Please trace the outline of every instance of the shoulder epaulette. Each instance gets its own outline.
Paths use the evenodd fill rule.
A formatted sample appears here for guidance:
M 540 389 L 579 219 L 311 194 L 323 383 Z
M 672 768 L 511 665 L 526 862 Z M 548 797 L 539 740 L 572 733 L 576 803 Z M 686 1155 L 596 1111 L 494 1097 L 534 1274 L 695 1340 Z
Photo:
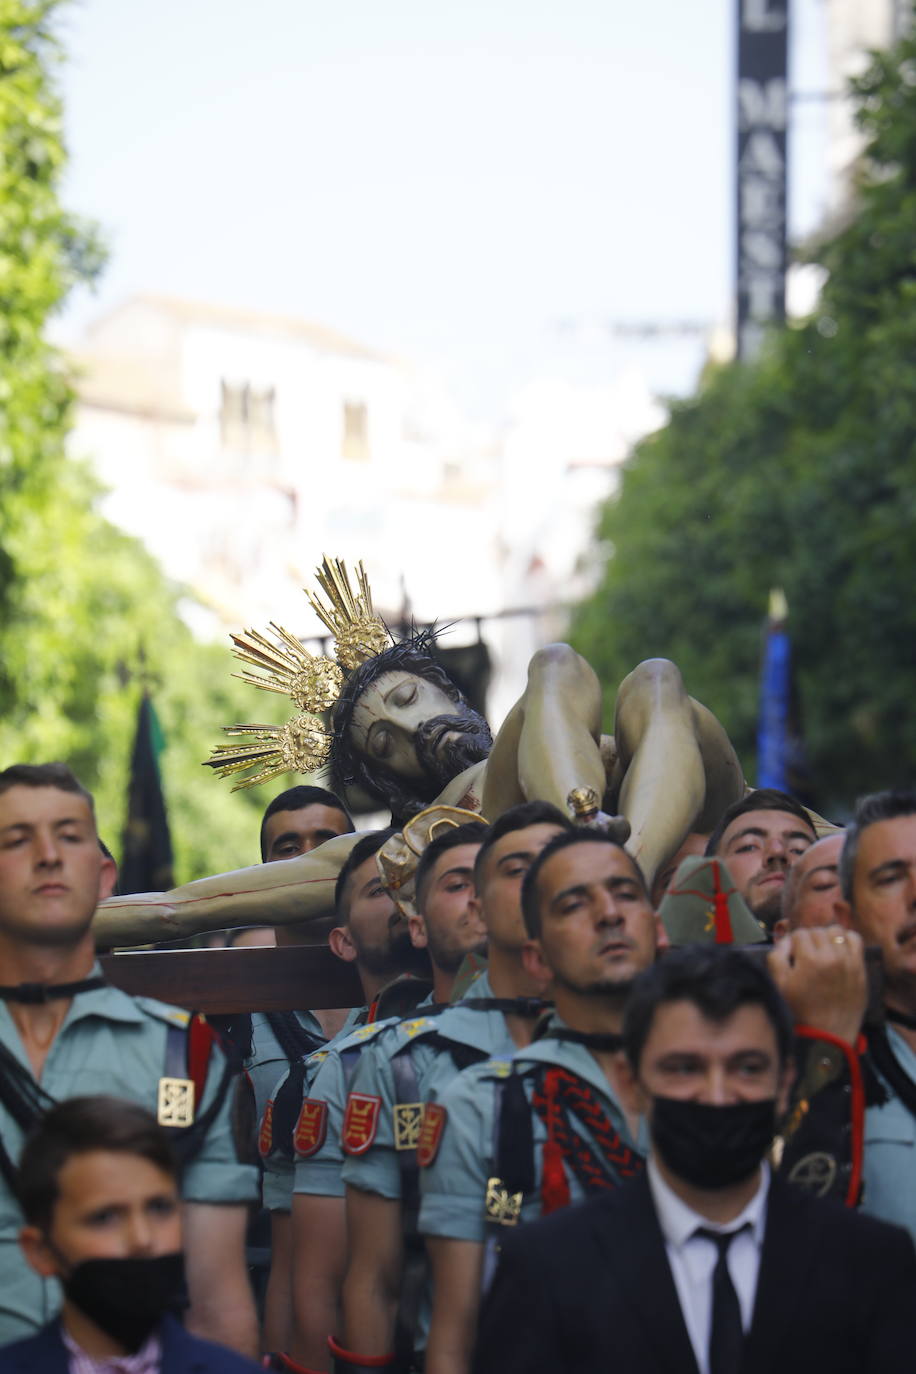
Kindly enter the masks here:
M 494 1058 L 481 1063 L 481 1072 L 497 1078 L 507 1078 L 513 1073 L 514 1067 L 512 1060 L 501 1058 Z
M 137 996 L 132 999 L 143 1011 L 171 1026 L 186 1027 L 191 1023 L 191 1013 L 180 1008 L 147 997 Z

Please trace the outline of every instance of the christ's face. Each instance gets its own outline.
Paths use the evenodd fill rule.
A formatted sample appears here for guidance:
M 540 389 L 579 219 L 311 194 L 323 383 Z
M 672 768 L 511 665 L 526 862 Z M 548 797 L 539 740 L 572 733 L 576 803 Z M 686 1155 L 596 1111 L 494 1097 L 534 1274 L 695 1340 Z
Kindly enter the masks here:
M 439 686 L 416 674 L 401 670 L 393 670 L 378 677 L 363 693 L 353 710 L 351 737 L 356 749 L 367 759 L 403 779 L 432 780 L 443 786 L 466 768 L 488 756 L 491 740 L 486 722 L 463 701 L 455 701 Z

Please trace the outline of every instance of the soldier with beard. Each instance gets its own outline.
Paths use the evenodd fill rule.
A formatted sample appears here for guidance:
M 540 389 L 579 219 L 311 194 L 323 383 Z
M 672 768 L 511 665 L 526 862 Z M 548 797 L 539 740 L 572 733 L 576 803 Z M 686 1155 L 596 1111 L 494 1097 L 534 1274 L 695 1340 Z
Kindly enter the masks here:
M 325 1337 L 332 1324 L 345 1250 L 339 1135 L 348 1078 L 364 1043 L 384 1024 L 424 996 L 430 984 L 422 977 L 405 984 L 398 975 L 428 972 L 428 959 L 411 942 L 406 920 L 381 884 L 376 855 L 393 829 L 360 835 L 337 881 L 336 902 L 339 925 L 329 933 L 329 943 L 336 956 L 357 966 L 366 1005 L 351 1012 L 338 1036 L 280 1076 L 271 1094 L 261 1126 L 259 1146 L 265 1166 L 264 1199 L 271 1212 L 292 1213 L 292 1237 L 296 1268 L 301 1278 L 290 1298 L 294 1307 L 294 1331 L 289 1333 L 297 1359 L 316 1363 L 309 1333 L 316 1329 L 318 1364 L 326 1356 Z M 315 1132 L 315 1195 L 293 1196 L 295 1142 L 311 1124 Z M 275 1367 L 286 1368 L 288 1356 L 274 1355 Z M 309 1103 L 303 1115 L 303 1098 Z

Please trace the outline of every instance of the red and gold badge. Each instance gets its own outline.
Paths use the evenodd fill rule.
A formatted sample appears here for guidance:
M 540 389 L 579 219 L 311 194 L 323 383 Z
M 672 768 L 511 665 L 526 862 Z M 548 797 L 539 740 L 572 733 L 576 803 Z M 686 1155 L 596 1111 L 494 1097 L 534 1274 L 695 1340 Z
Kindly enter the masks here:
M 274 1103 L 271 1098 L 267 1103 L 260 1127 L 258 1139 L 258 1150 L 262 1159 L 267 1159 L 272 1149 L 272 1131 Z
M 342 1133 L 342 1147 L 345 1152 L 352 1155 L 361 1155 L 373 1144 L 377 1129 L 381 1105 L 381 1098 L 377 1096 L 358 1092 L 351 1092 L 348 1097 Z
M 295 1127 L 293 1139 L 296 1152 L 301 1156 L 308 1157 L 316 1153 L 325 1141 L 327 1126 L 327 1105 L 325 1101 L 308 1098 L 304 1098 Z
M 420 1167 L 428 1167 L 435 1160 L 447 1120 L 447 1109 L 439 1103 L 426 1102 L 417 1150 L 417 1159 Z

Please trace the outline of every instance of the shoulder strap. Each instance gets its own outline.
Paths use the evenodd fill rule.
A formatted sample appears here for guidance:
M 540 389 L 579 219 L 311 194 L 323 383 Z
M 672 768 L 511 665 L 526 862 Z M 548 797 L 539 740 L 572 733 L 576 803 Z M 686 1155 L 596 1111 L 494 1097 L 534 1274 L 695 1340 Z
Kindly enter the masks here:
M 56 1104 L 56 1100 L 44 1090 L 34 1077 L 7 1047 L 0 1041 L 0 1102 L 23 1132 L 27 1133 L 46 1111 Z M 1 1136 L 0 1138 L 0 1173 L 11 1192 L 15 1194 L 17 1170 Z
M 276 1039 L 291 1065 L 298 1060 L 324 1045 L 326 1041 L 325 1037 L 306 1028 L 299 1021 L 294 1011 L 275 1011 L 266 1013 L 266 1019 Z
M 898 1060 L 889 1041 L 886 1030 L 883 1026 L 872 1026 L 867 1029 L 866 1036 L 870 1056 L 879 1073 L 910 1114 L 916 1117 L 916 1085 Z
M 190 1126 L 167 1128 L 180 1163 L 184 1167 L 193 1159 L 202 1147 L 207 1132 L 221 1109 L 241 1065 L 238 1050 L 231 1041 L 223 1040 L 206 1019 L 195 1013 L 187 1027 L 169 1026 L 167 1030 L 164 1077 L 187 1077 L 195 1084 L 195 1116 Z M 205 1090 L 213 1047 L 217 1042 L 223 1052 L 223 1070 L 213 1098 L 205 1111 L 198 1111 Z M 174 1072 L 183 1063 L 184 1072 Z

